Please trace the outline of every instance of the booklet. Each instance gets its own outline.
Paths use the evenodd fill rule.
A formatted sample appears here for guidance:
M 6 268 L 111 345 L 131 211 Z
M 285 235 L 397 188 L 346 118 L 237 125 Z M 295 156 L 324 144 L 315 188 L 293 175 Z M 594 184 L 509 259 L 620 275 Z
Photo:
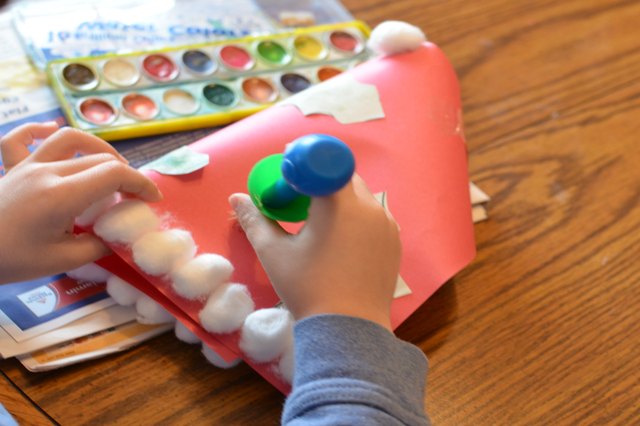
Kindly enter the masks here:
M 86 361 L 129 349 L 133 346 L 172 329 L 174 324 L 145 325 L 133 321 L 83 337 L 79 338 L 29 354 L 19 356 L 18 359 L 29 371 L 36 372 L 48 371 L 81 362 Z
M 41 71 L 33 67 L 25 53 L 11 24 L 11 15 L 3 12 L 0 16 L 0 136 L 18 125 L 30 121 L 40 122 L 56 120 L 63 115 L 53 91 L 48 87 L 46 75 Z M 0 158 L 0 171 L 2 171 L 1 162 Z
M 100 310 L 70 323 L 30 339 L 19 342 L 15 340 L 2 328 L 0 328 L 0 357 L 7 358 L 39 350 L 68 341 L 75 338 L 81 337 L 137 319 L 137 313 L 134 307 L 126 307 L 117 305 L 113 305 L 105 309 Z
M 0 326 L 18 343 L 50 331 L 90 314 L 115 304 L 114 300 L 109 297 L 105 290 L 106 283 L 82 282 L 76 281 L 64 275 L 57 275 L 19 283 L 7 284 L 0 286 Z
M 72 0 L 45 2 L 32 0 L 19 2 L 14 6 L 15 26 L 27 51 L 37 66 L 43 69 L 48 61 L 54 59 L 96 55 L 190 44 L 250 35 L 272 33 L 296 26 L 304 26 L 349 21 L 354 19 L 338 0 L 275 1 L 271 0 L 115 0 L 107 2 L 95 0 Z

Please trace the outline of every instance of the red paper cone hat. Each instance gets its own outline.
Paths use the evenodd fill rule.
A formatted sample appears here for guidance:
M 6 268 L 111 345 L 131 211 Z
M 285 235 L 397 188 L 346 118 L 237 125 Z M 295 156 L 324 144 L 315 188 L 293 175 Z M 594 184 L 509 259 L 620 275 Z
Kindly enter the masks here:
M 462 129 L 459 87 L 454 71 L 441 50 L 433 44 L 427 42 L 414 51 L 373 59 L 289 99 L 285 105 L 277 105 L 236 123 L 191 145 L 192 150 L 209 155 L 210 164 L 199 171 L 184 176 L 169 176 L 147 171 L 164 195 L 164 201 L 153 205 L 154 210 L 170 216 L 170 226 L 191 231 L 199 252 L 217 253 L 229 259 L 236 269 L 231 281 L 247 284 L 258 308 L 275 306 L 278 299 L 243 232 L 232 218 L 228 197 L 235 192 L 246 192 L 247 176 L 256 162 L 269 155 L 283 152 L 286 144 L 303 135 L 321 133 L 338 137 L 352 149 L 356 160 L 356 171 L 365 181 L 373 193 L 385 192 L 389 210 L 400 226 L 403 252 L 400 274 L 411 290 L 410 294 L 395 299 L 392 308 L 392 322 L 395 327 L 401 323 L 444 283 L 471 261 L 475 253 L 468 180 L 466 151 Z M 177 295 L 165 279 L 145 275 L 133 262 L 129 248 L 113 245 L 115 255 L 100 263 L 148 294 L 185 323 L 224 357 L 231 358 L 240 352 L 237 347 L 237 333 L 226 335 L 211 335 L 198 328 L 198 314 L 204 303 L 184 299 Z M 258 372 L 286 392 L 287 388 L 267 366 L 249 362 Z

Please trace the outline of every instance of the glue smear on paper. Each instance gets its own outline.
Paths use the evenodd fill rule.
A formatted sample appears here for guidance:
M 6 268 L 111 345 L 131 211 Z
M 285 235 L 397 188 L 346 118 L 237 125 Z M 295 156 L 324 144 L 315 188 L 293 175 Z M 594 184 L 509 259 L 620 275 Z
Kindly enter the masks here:
M 373 84 L 361 83 L 349 75 L 342 75 L 305 90 L 279 103 L 278 105 L 295 105 L 305 116 L 313 114 L 323 114 L 332 116 L 342 124 L 349 124 L 384 118 L 385 117 L 377 87 Z
M 209 163 L 209 155 L 196 152 L 187 146 L 184 146 L 168 153 L 161 157 L 141 167 L 140 170 L 153 170 L 159 173 L 167 175 L 185 175 L 196 171 L 208 165 Z

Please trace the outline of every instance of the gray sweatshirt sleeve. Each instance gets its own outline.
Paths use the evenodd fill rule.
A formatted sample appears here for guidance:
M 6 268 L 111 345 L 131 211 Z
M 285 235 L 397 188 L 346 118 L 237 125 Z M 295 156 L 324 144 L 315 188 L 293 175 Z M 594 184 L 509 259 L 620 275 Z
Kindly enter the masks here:
M 292 391 L 286 401 L 282 417 L 282 425 L 430 425 L 424 410 L 424 395 L 428 364 L 425 355 L 415 346 L 396 338 L 392 333 L 375 323 L 362 319 L 337 315 L 321 315 L 303 319 L 295 325 L 295 375 Z

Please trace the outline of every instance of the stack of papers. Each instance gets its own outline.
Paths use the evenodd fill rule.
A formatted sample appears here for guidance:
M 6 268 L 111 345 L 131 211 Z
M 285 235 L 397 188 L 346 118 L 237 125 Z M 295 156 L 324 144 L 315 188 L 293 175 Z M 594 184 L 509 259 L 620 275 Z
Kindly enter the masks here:
M 488 219 L 488 215 L 486 207 L 486 204 L 490 201 L 490 197 L 475 184 L 472 182 L 470 182 L 470 192 L 472 208 L 472 214 L 473 222 L 477 223 Z
M 2 358 L 17 357 L 31 371 L 42 371 L 94 358 L 125 349 L 172 328 L 170 324 L 151 326 L 137 326 L 135 308 L 118 306 L 106 293 L 104 283 L 76 281 L 64 275 L 60 275 L 32 281 L 0 286 L 0 354 Z

